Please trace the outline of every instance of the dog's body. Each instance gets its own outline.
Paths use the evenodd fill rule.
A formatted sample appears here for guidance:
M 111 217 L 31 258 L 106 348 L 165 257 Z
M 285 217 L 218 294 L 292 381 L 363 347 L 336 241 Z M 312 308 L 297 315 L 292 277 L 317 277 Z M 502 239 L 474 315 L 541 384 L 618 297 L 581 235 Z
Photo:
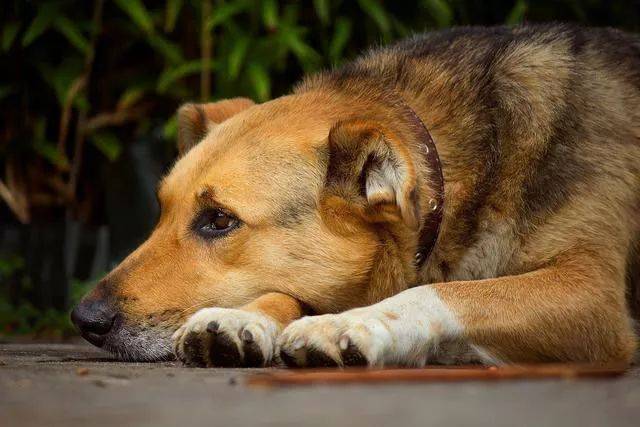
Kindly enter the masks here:
M 172 332 L 177 357 L 193 365 L 251 366 L 271 363 L 279 351 L 287 364 L 301 366 L 368 364 L 420 365 L 435 360 L 442 362 L 630 361 L 637 345 L 626 297 L 631 266 L 637 265 L 640 222 L 640 40 L 618 31 L 546 26 L 513 28 L 463 28 L 423 35 L 370 53 L 343 68 L 308 78 L 290 95 L 255 107 L 242 100 L 182 108 L 179 117 L 184 154 L 160 188 L 163 215 L 151 238 L 98 286 L 74 318 L 82 327 L 91 309 L 112 318 L 107 333 L 84 331 L 90 340 L 129 357 L 150 359 L 167 356 Z M 422 120 L 435 141 L 443 169 L 445 201 L 441 231 L 430 258 L 417 270 L 414 261 L 420 228 L 429 217 L 434 189 L 422 151 L 424 137 L 414 113 Z M 98 301 L 107 301 L 111 309 L 94 308 Z

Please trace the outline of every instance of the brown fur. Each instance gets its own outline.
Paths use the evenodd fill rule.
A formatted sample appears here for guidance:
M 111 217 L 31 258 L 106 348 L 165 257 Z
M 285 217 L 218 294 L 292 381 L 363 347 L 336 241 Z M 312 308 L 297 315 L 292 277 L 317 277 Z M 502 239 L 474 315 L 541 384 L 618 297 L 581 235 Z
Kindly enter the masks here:
M 320 314 L 370 304 L 418 284 L 432 283 L 440 296 L 462 320 L 469 340 L 510 361 L 629 361 L 637 344 L 625 298 L 625 283 L 640 233 L 640 45 L 637 38 L 614 30 L 592 30 L 561 26 L 514 28 L 464 28 L 424 35 L 372 52 L 341 69 L 308 78 L 292 94 L 255 107 L 242 99 L 180 109 L 180 145 L 186 153 L 159 186 L 162 215 L 152 236 L 100 284 L 91 299 L 108 293 L 122 312 L 124 328 L 167 336 L 200 307 L 246 307 L 271 315 L 284 325 L 303 313 L 302 303 Z M 419 155 L 420 135 L 409 115 L 413 109 L 433 135 L 444 168 L 446 202 L 442 230 L 433 254 L 419 273 L 413 266 L 418 224 L 428 213 L 427 201 L 434 190 L 426 178 L 424 159 Z M 243 224 L 224 238 L 205 242 L 188 228 L 198 209 L 221 205 L 239 217 Z M 133 357 L 147 357 L 135 341 L 114 338 L 105 346 L 117 352 L 126 344 Z M 367 180 L 374 180 L 375 191 L 367 192 Z

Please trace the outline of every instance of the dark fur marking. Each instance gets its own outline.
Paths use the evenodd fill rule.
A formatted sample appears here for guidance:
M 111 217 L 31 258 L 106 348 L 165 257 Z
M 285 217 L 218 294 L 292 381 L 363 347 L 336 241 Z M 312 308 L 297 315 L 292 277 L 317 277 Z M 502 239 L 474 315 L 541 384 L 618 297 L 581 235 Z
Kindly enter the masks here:
M 297 363 L 296 358 L 290 355 L 283 350 L 281 350 L 280 353 L 280 358 L 285 365 L 291 368 L 296 368 L 300 366 Z
M 306 367 L 336 367 L 339 365 L 333 359 L 322 351 L 314 348 L 307 348 L 306 363 Z
M 244 362 L 244 367 L 260 367 L 264 366 L 265 361 L 261 350 L 256 342 L 243 342 Z
M 588 162 L 578 156 L 579 152 L 585 150 L 580 141 L 583 131 L 578 112 L 568 107 L 556 124 L 554 133 L 551 138 L 544 154 L 524 184 L 523 193 L 523 199 L 522 220 L 535 225 L 569 201 L 575 187 L 579 184 L 583 185 L 594 178 L 595 168 L 592 162 Z
M 276 225 L 285 228 L 292 228 L 301 225 L 307 217 L 314 213 L 316 209 L 316 205 L 314 201 L 307 197 L 303 198 L 301 198 L 288 201 L 285 206 L 280 209 L 276 215 L 275 220 Z
M 368 362 L 365 356 L 361 352 L 358 347 L 353 344 L 350 344 L 347 349 L 341 352 L 342 361 L 345 366 L 367 366 Z
M 191 366 L 200 367 L 207 366 L 204 358 L 204 351 L 203 347 L 202 339 L 201 335 L 194 332 L 191 332 L 185 337 L 183 347 L 184 355 L 185 359 L 184 361 L 186 365 Z
M 228 368 L 235 367 L 242 367 L 242 362 L 241 355 L 234 340 L 225 333 L 212 333 L 209 353 L 209 357 L 212 365 L 218 367 L 224 367 Z

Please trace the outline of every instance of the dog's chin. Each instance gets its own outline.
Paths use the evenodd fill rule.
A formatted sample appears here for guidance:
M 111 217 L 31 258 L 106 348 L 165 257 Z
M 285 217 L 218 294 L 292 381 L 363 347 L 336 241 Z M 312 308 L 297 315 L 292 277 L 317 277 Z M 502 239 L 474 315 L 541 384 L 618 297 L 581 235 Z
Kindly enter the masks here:
M 120 359 L 126 361 L 150 362 L 171 360 L 174 358 L 172 348 L 171 332 L 164 329 L 143 329 L 123 327 L 107 335 L 101 348 L 115 355 Z

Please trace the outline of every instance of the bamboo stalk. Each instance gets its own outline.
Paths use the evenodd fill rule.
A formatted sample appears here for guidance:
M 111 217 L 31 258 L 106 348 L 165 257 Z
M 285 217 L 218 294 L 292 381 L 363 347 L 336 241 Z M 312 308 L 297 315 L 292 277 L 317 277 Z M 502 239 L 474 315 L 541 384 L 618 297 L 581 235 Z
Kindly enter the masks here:
M 65 154 L 66 148 L 66 143 L 73 104 L 73 102 L 79 93 L 83 90 L 86 83 L 86 76 L 84 74 L 75 79 L 67 91 L 62 111 L 59 129 L 57 150 L 62 154 Z
M 0 196 L 5 202 L 17 218 L 22 224 L 27 224 L 30 220 L 28 212 L 25 208 L 21 206 L 17 199 L 7 185 L 0 178 Z
M 86 120 L 83 130 L 86 133 L 90 133 L 103 127 L 121 125 L 125 123 L 137 120 L 145 116 L 148 112 L 150 108 L 150 105 L 137 105 L 135 108 L 118 110 L 111 112 L 100 113 Z

